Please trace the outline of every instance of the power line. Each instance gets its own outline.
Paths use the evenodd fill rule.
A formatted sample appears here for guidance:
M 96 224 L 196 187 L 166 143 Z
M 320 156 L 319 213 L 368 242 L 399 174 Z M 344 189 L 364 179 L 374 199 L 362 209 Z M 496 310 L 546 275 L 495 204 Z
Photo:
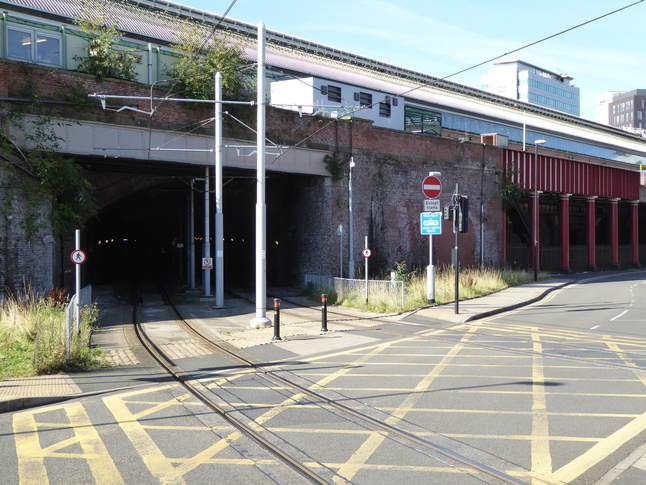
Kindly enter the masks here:
M 525 49 L 579 28 L 634 6 L 645 0 L 639 0 L 635 2 L 602 15 L 579 24 L 554 34 L 548 36 L 487 60 L 438 79 L 441 81 L 445 80 L 506 56 Z M 339 121 L 337 118 L 324 125 L 310 134 L 302 140 L 290 148 L 296 148 L 313 136 L 325 129 L 332 124 Z M 427 82 L 407 90 L 395 96 L 404 96 L 412 92 L 422 88 L 428 85 L 432 85 L 433 82 Z M 351 114 L 364 108 L 365 107 L 358 107 L 349 113 Z M 370 105 L 372 107 L 378 104 L 377 102 Z
M 515 49 L 487 60 L 471 66 L 441 78 L 439 80 L 445 80 L 468 71 L 506 56 L 520 51 L 561 35 L 579 28 L 614 14 L 629 8 L 642 2 L 645 0 L 638 0 L 638 1 L 615 10 L 600 16 L 584 22 L 559 32 L 548 36 Z M 413 88 L 399 95 L 402 96 L 420 88 L 425 86 L 427 84 L 424 84 L 418 87 Z

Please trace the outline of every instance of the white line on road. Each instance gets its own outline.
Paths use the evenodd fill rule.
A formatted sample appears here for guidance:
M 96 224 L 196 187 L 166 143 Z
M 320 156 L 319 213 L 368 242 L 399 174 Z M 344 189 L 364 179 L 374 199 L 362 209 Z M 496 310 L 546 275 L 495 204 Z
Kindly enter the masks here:
M 601 325 L 596 325 L 596 326 L 589 328 L 592 330 L 593 330 L 599 327 Z
M 628 310 L 624 310 L 623 312 L 611 319 L 609 320 L 612 321 L 613 321 L 619 318 L 624 315 L 624 314 L 628 312 Z

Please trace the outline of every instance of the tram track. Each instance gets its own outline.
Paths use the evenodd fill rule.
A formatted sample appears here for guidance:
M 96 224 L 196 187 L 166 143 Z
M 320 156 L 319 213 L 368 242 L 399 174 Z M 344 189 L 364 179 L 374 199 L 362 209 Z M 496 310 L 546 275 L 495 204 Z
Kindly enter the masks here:
M 498 483 L 521 484 L 525 483 L 508 474 L 455 452 L 430 440 L 353 408 L 308 387 L 312 383 L 305 381 L 301 384 L 278 373 L 223 345 L 193 326 L 182 316 L 180 311 L 168 296 L 164 296 L 164 303 L 174 313 L 177 324 L 187 333 L 209 348 L 215 353 L 226 356 L 238 369 L 245 369 L 273 383 L 268 385 L 277 385 L 295 395 L 306 396 L 316 405 L 334 410 L 383 433 L 421 449 L 445 462 L 447 466 L 468 470 L 479 477 L 488 476 L 487 483 Z M 276 445 L 275 440 L 266 436 L 270 432 L 263 428 L 217 395 L 217 386 L 207 388 L 203 383 L 205 375 L 201 373 L 195 375 L 181 368 L 161 350 L 152 337 L 146 334 L 145 328 L 136 316 L 140 307 L 136 307 L 134 320 L 138 337 L 157 362 L 191 394 L 195 396 L 210 409 L 224 419 L 232 426 L 251 438 L 288 466 L 313 483 L 333 483 L 314 471 L 317 467 L 303 465 L 302 457 L 294 457 Z M 342 478 L 333 473 L 332 478 L 336 484 Z

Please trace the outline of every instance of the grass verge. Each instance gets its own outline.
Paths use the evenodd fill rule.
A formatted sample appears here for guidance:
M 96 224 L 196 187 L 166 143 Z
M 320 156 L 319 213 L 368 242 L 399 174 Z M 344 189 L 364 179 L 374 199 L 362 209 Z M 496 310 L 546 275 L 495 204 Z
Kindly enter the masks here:
M 411 311 L 427 306 L 427 280 L 425 272 L 408 271 L 405 264 L 398 264 L 395 279 L 404 283 L 404 302 L 402 307 L 401 291 L 372 291 L 366 304 L 365 285 L 357 285 L 353 291 L 329 289 L 308 289 L 306 294 L 315 299 L 319 299 L 321 291 L 328 294 L 328 302 L 336 305 L 369 310 L 376 312 L 390 312 Z M 459 300 L 463 300 L 485 295 L 516 285 L 532 282 L 534 278 L 533 271 L 486 268 L 464 268 L 460 270 L 458 281 Z M 451 267 L 436 268 L 435 277 L 435 304 L 441 304 L 455 301 L 455 270 Z M 539 273 L 539 280 L 547 279 L 550 275 L 546 273 Z
M 80 328 L 78 332 L 72 328 L 68 356 L 66 346 L 65 302 L 59 298 L 45 297 L 39 297 L 27 290 L 20 295 L 11 295 L 0 302 L 0 379 L 92 369 L 105 366 L 101 350 L 89 348 L 90 338 L 98 317 L 98 309 L 93 305 L 82 308 Z

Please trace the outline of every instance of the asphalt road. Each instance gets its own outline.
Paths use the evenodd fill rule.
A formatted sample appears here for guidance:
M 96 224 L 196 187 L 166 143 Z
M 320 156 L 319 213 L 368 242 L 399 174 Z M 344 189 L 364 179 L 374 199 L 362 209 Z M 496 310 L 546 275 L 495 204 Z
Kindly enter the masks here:
M 623 272 L 595 277 L 591 275 L 575 284 L 560 289 L 534 305 L 490 319 L 487 321 L 531 325 L 539 325 L 544 328 L 567 329 L 595 333 L 646 338 L 646 275 L 642 272 Z
M 230 408 L 332 483 L 389 484 L 395 482 L 456 484 L 497 483 L 489 477 L 370 424 L 330 408 L 325 399 L 342 403 L 355 411 L 529 484 L 595 484 L 646 441 L 646 349 L 643 271 L 619 275 L 592 276 L 555 293 L 542 302 L 500 316 L 454 325 L 384 322 L 376 327 L 353 331 L 361 345 L 296 360 L 271 356 L 271 344 L 247 350 L 266 355 L 267 366 L 326 398 L 322 400 L 306 398 L 302 393 L 249 373 L 248 369 L 227 366 L 208 355 L 178 356 L 174 362 L 187 371 L 201 373 L 201 383 Z M 303 480 L 212 414 L 175 384 L 152 378 L 151 384 L 119 392 L 0 415 L 0 483 L 258 483 L 299 483 Z M 622 475 L 617 483 L 641 485 L 645 476 L 634 471 Z M 186 336 L 171 337 L 167 345 L 178 345 Z M 155 312 L 155 325 L 166 325 Z

